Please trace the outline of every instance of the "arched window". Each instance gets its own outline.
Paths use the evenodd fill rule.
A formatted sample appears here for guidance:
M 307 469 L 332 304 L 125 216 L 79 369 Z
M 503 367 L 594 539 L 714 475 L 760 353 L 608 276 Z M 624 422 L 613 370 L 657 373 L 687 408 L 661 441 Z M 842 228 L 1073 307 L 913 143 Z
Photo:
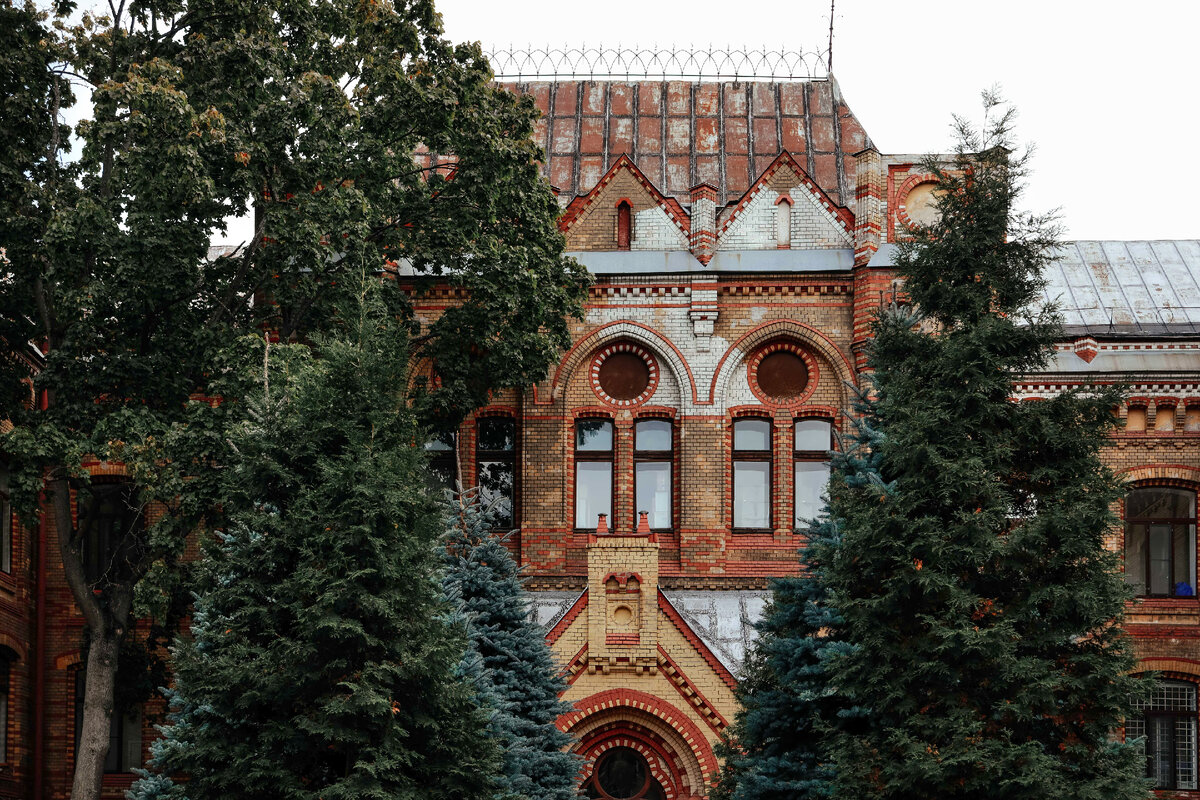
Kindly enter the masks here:
M 771 487 L 772 483 L 771 458 L 771 423 L 768 419 L 746 418 L 733 421 L 732 466 L 733 528 L 747 530 L 769 530 L 771 526 Z
M 126 479 L 113 483 L 93 483 L 88 493 L 81 493 L 78 510 L 80 532 L 82 537 L 82 557 L 86 582 L 93 585 L 106 581 L 119 581 L 126 578 L 134 563 L 139 560 L 144 541 L 145 522 L 136 487 Z
M 1127 496 L 1125 506 L 1125 578 L 1139 596 L 1162 597 L 1194 597 L 1196 584 L 1196 493 L 1192 490 L 1164 487 L 1145 487 L 1132 490 Z
M 1185 681 L 1161 680 L 1149 697 L 1135 701 L 1132 714 L 1126 719 L 1125 734 L 1127 742 L 1145 736 L 1146 777 L 1153 779 L 1156 789 L 1197 790 L 1197 686 Z
M 821 497 L 828 484 L 830 472 L 829 452 L 832 448 L 832 425 L 827 419 L 799 419 L 794 424 L 794 519 L 798 526 L 802 521 L 817 517 L 822 507 Z
M 790 199 L 782 198 L 776 205 L 776 218 L 777 248 L 784 249 L 790 248 L 791 244 L 791 215 L 792 205 Z
M 631 250 L 631 205 L 626 201 L 621 201 L 617 207 L 617 250 Z

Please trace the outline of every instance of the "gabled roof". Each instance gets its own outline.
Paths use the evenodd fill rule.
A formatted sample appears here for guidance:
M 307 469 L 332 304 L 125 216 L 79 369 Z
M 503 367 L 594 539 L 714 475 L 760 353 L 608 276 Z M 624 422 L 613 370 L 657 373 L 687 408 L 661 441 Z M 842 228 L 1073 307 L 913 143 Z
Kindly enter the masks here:
M 622 154 L 586 195 L 574 199 L 568 206 L 558 223 L 561 230 L 565 232 L 600 197 L 606 187 L 620 171 L 624 170 L 630 173 L 648 192 L 657 204 L 662 208 L 681 231 L 686 235 L 690 225 L 690 218 L 677 201 L 664 195 L 649 181 L 628 156 Z
M 718 187 L 718 207 L 738 199 L 780 151 L 788 149 L 838 205 L 850 205 L 854 196 L 851 155 L 874 145 L 844 100 L 835 79 L 761 82 L 617 81 L 541 81 L 504 84 L 511 90 L 532 96 L 543 115 L 534 138 L 547 151 L 543 172 L 567 199 L 586 192 L 621 154 L 628 154 L 664 193 L 686 204 L 690 187 L 706 181 Z
M 812 199 L 836 219 L 847 235 L 853 240 L 854 216 L 849 210 L 836 204 L 830 197 L 800 166 L 795 159 L 788 151 L 784 150 L 776 157 L 740 199 L 738 203 L 719 226 L 717 234 L 719 240 L 721 235 L 728 230 L 738 217 L 779 170 L 785 165 L 791 168 L 799 177 L 804 188 L 807 189 Z

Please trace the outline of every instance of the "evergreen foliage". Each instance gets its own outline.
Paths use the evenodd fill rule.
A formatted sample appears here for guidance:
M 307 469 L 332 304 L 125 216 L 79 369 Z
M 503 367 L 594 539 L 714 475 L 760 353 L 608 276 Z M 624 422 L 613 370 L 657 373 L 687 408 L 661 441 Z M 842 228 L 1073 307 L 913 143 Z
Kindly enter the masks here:
M 115 2 L 73 17 L 71 0 L 39 13 L 31 0 L 0 0 L 0 128 L 6 148 L 0 163 L 0 306 L 0 417 L 14 424 L 0 435 L 0 457 L 11 463 L 13 506 L 30 520 L 45 489 L 64 575 L 89 631 L 87 681 L 72 797 L 93 800 L 100 794 L 119 653 L 136 617 L 152 612 L 162 619 L 182 585 L 179 566 L 187 537 L 199 527 L 218 528 L 231 505 L 218 478 L 233 459 L 227 433 L 244 415 L 246 335 L 269 328 L 291 343 L 335 326 L 335 288 L 365 271 L 389 269 L 422 290 L 436 280 L 462 288 L 464 301 L 433 320 L 417 320 L 409 297 L 393 292 L 392 307 L 411 330 L 414 359 L 436 359 L 440 382 L 412 399 L 427 419 L 449 427 L 493 389 L 534 384 L 569 340 L 565 318 L 579 312 L 587 272 L 564 255 L 556 200 L 538 170 L 534 103 L 492 85 L 490 69 L 478 46 L 447 43 L 432 2 L 345 2 L 341 0 L 146 0 Z M 83 460 L 121 462 L 131 478 L 136 516 L 149 522 L 123 531 L 104 577 L 88 576 L 84 561 L 93 491 Z M 209 240 L 237 215 L 253 217 L 254 234 L 234 251 L 209 254 Z M 91 100 L 90 111 L 75 127 L 61 121 L 75 91 Z M 28 403 L 30 382 L 43 403 Z
M 938 178 L 938 221 L 915 230 L 901 249 L 897 265 L 916 310 L 896 309 L 877 320 L 869 362 L 875 386 L 863 423 L 880 436 L 870 444 L 880 475 L 858 485 L 832 483 L 832 511 L 843 535 L 835 557 L 823 561 L 822 573 L 842 619 L 837 631 L 850 646 L 835 661 L 831 684 L 869 714 L 864 729 L 838 731 L 834 738 L 837 797 L 1110 800 L 1148 796 L 1136 747 L 1113 739 L 1140 683 L 1129 675 L 1135 664 L 1121 623 L 1127 591 L 1102 540 L 1116 522 L 1111 510 L 1122 488 L 1098 458 L 1119 396 L 1102 388 L 1071 391 L 1041 402 L 1012 402 L 1013 379 L 1045 366 L 1059 328 L 1053 310 L 1027 311 L 1039 305 L 1042 271 L 1053 257 L 1058 235 L 1052 217 L 1020 214 L 1013 208 L 1026 174 L 1026 157 L 1011 151 L 1011 110 L 987 121 L 981 133 L 959 119 L 959 142 L 952 164 L 925 163 Z M 998 108 L 996 97 L 985 95 L 989 113 Z
M 380 302 L 378 280 L 365 277 L 361 307 L 346 306 L 339 331 L 315 338 L 312 347 L 295 345 L 271 348 L 268 380 L 248 402 L 253 413 L 232 439 L 240 458 L 224 479 L 234 508 L 231 525 L 204 561 L 191 632 L 173 650 L 172 722 L 153 747 L 153 771 L 132 789 L 134 798 L 285 798 L 297 800 L 403 799 L 491 800 L 499 761 L 472 685 L 458 673 L 466 638 L 441 590 L 440 509 L 424 488 L 420 434 L 404 393 L 409 358 L 402 326 Z M 172 784 L 176 772 L 187 781 Z
M 843 538 L 827 504 L 818 518 L 807 522 L 796 531 L 805 540 L 800 552 L 800 575 L 774 581 L 771 599 L 756 627 L 759 635 L 749 652 L 738 690 L 740 711 L 721 748 L 724 765 L 715 800 L 814 800 L 833 796 L 836 770 L 831 751 L 834 730 L 861 725 L 862 713 L 843 692 L 837 691 L 832 674 L 838 656 L 852 649 L 840 634 L 841 620 L 825 578 L 826 563 L 837 556 Z M 855 446 L 832 453 L 831 485 L 861 486 L 878 481 L 878 453 L 868 444 L 879 437 L 862 417 L 851 420 L 856 432 L 844 439 Z
M 564 751 L 573 739 L 555 726 L 556 719 L 572 707 L 558 698 L 567 686 L 559 675 L 543 631 L 530 616 L 528 600 L 521 583 L 518 565 L 493 529 L 490 509 L 482 506 L 476 489 L 452 496 L 446 538 L 448 566 L 444 580 L 448 595 L 459 599 L 467 619 L 470 642 L 468 657 L 480 663 L 467 666 L 475 674 L 483 697 L 493 708 L 488 731 L 501 748 L 503 764 L 498 776 L 496 800 L 574 800 L 578 797 L 577 780 L 581 764 L 576 756 Z

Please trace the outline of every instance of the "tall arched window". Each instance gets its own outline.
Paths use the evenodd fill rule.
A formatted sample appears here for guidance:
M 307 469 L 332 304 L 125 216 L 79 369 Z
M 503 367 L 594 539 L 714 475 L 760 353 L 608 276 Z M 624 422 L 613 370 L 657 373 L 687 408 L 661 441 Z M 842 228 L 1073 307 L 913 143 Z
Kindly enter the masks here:
M 783 249 L 791 248 L 791 216 L 792 205 L 790 199 L 782 198 L 776 205 L 776 219 L 777 247 Z
M 1139 596 L 1164 597 L 1194 597 L 1196 592 L 1196 491 L 1165 487 L 1145 487 L 1132 490 L 1125 500 L 1125 578 Z
M 621 201 L 617 207 L 617 250 L 631 250 L 631 207 L 628 201 Z

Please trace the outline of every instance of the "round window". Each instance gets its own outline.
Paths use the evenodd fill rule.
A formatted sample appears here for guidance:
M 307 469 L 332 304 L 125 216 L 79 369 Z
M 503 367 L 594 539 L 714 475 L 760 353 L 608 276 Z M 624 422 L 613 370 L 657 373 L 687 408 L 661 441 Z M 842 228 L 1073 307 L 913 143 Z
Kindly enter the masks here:
M 818 375 L 817 365 L 812 356 L 798 346 L 789 342 L 776 342 L 761 348 L 748 362 L 748 381 L 755 395 L 765 403 L 788 406 L 798 404 L 806 400 L 814 390 Z
M 643 403 L 653 395 L 658 381 L 658 368 L 651 354 L 641 347 L 630 343 L 619 343 L 603 348 L 594 356 L 591 366 L 591 385 L 598 397 L 610 404 L 620 406 L 631 406 Z
M 807 385 L 808 379 L 808 370 L 802 358 L 790 351 L 778 350 L 765 356 L 759 364 L 757 372 L 758 383 L 763 392 L 774 399 L 785 401 L 800 396 Z
M 651 776 L 648 766 L 644 758 L 632 748 L 624 747 L 614 747 L 603 754 L 597 763 L 595 771 L 598 788 L 606 795 L 617 800 L 641 797 L 649 786 Z

